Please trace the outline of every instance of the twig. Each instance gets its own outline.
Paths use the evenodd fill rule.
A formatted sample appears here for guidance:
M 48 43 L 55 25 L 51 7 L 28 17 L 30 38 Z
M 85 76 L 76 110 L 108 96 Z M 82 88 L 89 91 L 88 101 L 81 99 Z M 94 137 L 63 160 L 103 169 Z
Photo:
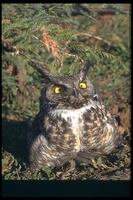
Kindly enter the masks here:
M 82 63 L 84 63 L 84 59 L 83 61 L 78 55 L 70 54 L 66 52 L 64 54 L 70 57 L 75 57 L 80 59 Z
M 34 35 L 32 35 L 32 37 L 38 40 L 40 41 L 38 42 L 41 42 L 44 46 L 45 44 L 45 43 L 37 37 Z
M 110 44 L 112 43 L 98 36 L 95 36 L 91 34 L 87 33 L 81 33 L 77 35 L 81 36 L 85 35 L 83 36 L 88 36 L 96 39 L 102 41 L 107 44 L 109 45 L 107 46 L 111 46 L 113 44 Z M 116 45 L 113 45 L 114 46 L 116 47 Z

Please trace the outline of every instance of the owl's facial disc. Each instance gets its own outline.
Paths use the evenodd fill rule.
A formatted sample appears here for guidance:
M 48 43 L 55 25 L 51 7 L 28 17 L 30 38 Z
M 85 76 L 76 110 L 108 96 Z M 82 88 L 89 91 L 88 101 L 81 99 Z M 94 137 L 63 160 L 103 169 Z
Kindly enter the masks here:
M 56 103 L 59 105 L 61 105 L 77 109 L 78 108 L 82 107 L 83 105 L 87 103 L 87 99 L 86 97 L 88 96 L 87 87 L 87 83 L 84 81 L 78 82 L 77 80 L 72 84 L 64 83 L 64 85 L 60 84 L 60 85 L 58 84 L 53 87 L 53 91 L 56 96 Z

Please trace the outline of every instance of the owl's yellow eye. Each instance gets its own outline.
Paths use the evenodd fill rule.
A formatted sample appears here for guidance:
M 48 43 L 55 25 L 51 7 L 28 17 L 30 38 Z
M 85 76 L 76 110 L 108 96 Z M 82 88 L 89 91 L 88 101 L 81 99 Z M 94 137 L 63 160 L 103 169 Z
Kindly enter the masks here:
M 57 86 L 56 86 L 54 90 L 56 94 L 59 94 L 61 91 L 62 90 L 61 87 Z
M 87 86 L 85 82 L 80 82 L 79 84 L 80 88 L 84 88 L 84 90 Z

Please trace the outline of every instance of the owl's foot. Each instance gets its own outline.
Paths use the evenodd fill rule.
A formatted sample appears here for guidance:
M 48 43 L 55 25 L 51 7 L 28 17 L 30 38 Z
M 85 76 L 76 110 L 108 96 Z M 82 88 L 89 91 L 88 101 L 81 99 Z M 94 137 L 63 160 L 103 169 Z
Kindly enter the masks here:
M 92 159 L 96 158 L 94 157 L 98 157 L 101 155 L 99 153 L 92 151 L 88 152 L 82 151 L 84 152 L 80 151 L 77 155 L 77 157 L 75 159 L 77 163 L 83 163 L 88 164 L 92 164 Z
M 74 171 L 75 167 L 76 164 L 74 160 L 70 160 L 68 163 L 70 164 L 69 167 L 67 167 L 63 173 L 62 175 L 61 173 L 60 180 L 66 180 L 66 178 L 70 173 L 70 172 Z

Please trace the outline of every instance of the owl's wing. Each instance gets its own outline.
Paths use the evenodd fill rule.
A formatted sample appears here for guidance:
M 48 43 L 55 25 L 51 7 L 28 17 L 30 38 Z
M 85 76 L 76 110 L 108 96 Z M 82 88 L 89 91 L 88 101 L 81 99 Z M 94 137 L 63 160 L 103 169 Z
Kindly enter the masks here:
M 96 157 L 107 155 L 113 151 L 121 142 L 120 135 L 118 129 L 118 122 L 116 121 L 116 117 L 112 115 L 109 109 L 103 104 L 101 100 L 99 102 L 99 96 L 96 96 L 95 105 L 96 105 L 96 109 L 89 110 L 89 112 L 84 113 L 84 118 L 86 122 L 86 131 L 83 138 L 82 143 L 83 143 L 82 150 L 79 151 L 75 159 L 76 161 L 83 162 L 87 164 L 91 162 L 91 160 L 95 158 Z M 98 97 L 98 102 L 97 100 Z
M 78 152 L 76 158 L 74 159 L 78 162 L 82 162 L 87 164 L 92 163 L 91 160 L 98 157 L 102 156 L 103 157 L 107 155 L 104 155 L 99 152 L 95 149 L 89 149 L 86 151 L 80 151 Z M 121 147 L 122 143 L 123 137 L 121 134 L 119 137 L 118 143 L 117 141 L 116 148 L 117 148 Z
M 44 127 L 43 125 L 43 121 L 45 117 L 45 113 L 43 113 L 39 112 L 36 116 L 34 120 L 33 121 L 28 133 L 28 145 L 30 146 L 33 141 L 37 136 L 45 133 Z

